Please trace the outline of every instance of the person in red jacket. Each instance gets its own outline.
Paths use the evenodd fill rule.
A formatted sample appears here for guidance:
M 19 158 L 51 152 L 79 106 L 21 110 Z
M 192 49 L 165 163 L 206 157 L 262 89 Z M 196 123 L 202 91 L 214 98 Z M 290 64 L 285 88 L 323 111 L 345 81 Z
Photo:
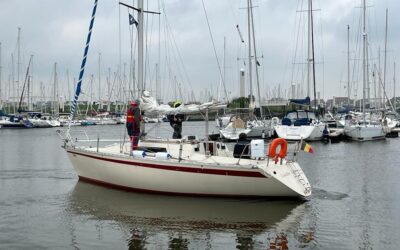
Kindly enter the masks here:
M 140 134 L 140 126 L 142 118 L 140 109 L 138 103 L 134 101 L 130 102 L 130 106 L 127 111 L 127 121 L 126 125 L 128 134 L 130 136 L 131 144 L 131 149 L 135 151 L 138 147 L 138 143 Z

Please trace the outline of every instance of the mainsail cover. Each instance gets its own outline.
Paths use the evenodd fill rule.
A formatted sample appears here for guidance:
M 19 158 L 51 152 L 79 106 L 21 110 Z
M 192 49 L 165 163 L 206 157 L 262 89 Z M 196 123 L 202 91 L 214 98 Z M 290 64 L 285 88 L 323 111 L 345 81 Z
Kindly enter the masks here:
M 296 104 L 303 105 L 310 105 L 310 97 L 307 96 L 305 99 L 289 99 L 289 102 Z
M 211 111 L 215 111 L 226 108 L 227 105 L 221 102 L 213 101 L 201 104 L 189 104 L 187 105 L 183 104 L 177 108 L 173 108 L 168 105 L 164 104 L 158 104 L 155 98 L 151 95 L 149 91 L 144 91 L 140 100 L 140 107 L 146 116 L 150 118 L 155 118 L 159 117 L 163 115 L 180 114 L 184 114 L 186 115 L 191 114 L 195 114 L 204 113 L 206 110 Z

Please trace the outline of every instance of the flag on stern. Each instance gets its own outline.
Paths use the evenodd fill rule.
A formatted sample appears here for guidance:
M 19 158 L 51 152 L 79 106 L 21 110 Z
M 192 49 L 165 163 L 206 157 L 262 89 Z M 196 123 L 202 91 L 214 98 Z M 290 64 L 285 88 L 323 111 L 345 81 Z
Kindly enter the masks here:
M 137 27 L 138 25 L 138 23 L 133 16 L 134 15 L 129 14 L 129 23 L 130 25 L 135 24 Z
M 306 143 L 303 143 L 302 148 L 303 151 L 310 153 L 314 153 L 314 151 L 310 144 Z

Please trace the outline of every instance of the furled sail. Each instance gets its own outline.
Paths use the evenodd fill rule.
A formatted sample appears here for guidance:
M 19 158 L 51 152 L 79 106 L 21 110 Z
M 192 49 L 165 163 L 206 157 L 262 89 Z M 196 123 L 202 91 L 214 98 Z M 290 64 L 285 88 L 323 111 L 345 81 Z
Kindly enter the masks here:
M 176 113 L 183 114 L 196 114 L 204 112 L 208 109 L 210 111 L 215 111 L 226 108 L 226 104 L 219 102 L 213 101 L 201 104 L 191 104 L 185 105 L 183 104 L 177 108 L 173 108 L 168 105 L 164 104 L 158 104 L 155 98 L 151 95 L 149 91 L 144 91 L 140 100 L 140 107 L 141 109 L 147 117 L 155 117 L 153 118 L 159 117 L 163 115 L 178 114 Z

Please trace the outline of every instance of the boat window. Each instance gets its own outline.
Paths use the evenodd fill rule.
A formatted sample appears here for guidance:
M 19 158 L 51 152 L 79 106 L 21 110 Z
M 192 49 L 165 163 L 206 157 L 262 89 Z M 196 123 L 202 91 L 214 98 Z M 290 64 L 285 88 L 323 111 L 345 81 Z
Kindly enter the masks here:
M 304 111 L 298 111 L 297 114 L 298 114 L 298 118 L 300 119 L 304 118 L 308 118 L 307 113 Z
M 311 119 L 315 120 L 316 118 L 315 113 L 311 112 L 308 112 L 308 116 L 310 120 Z
M 293 120 L 297 119 L 297 116 L 296 112 L 290 112 L 292 113 L 288 113 L 286 116 L 288 119 Z

